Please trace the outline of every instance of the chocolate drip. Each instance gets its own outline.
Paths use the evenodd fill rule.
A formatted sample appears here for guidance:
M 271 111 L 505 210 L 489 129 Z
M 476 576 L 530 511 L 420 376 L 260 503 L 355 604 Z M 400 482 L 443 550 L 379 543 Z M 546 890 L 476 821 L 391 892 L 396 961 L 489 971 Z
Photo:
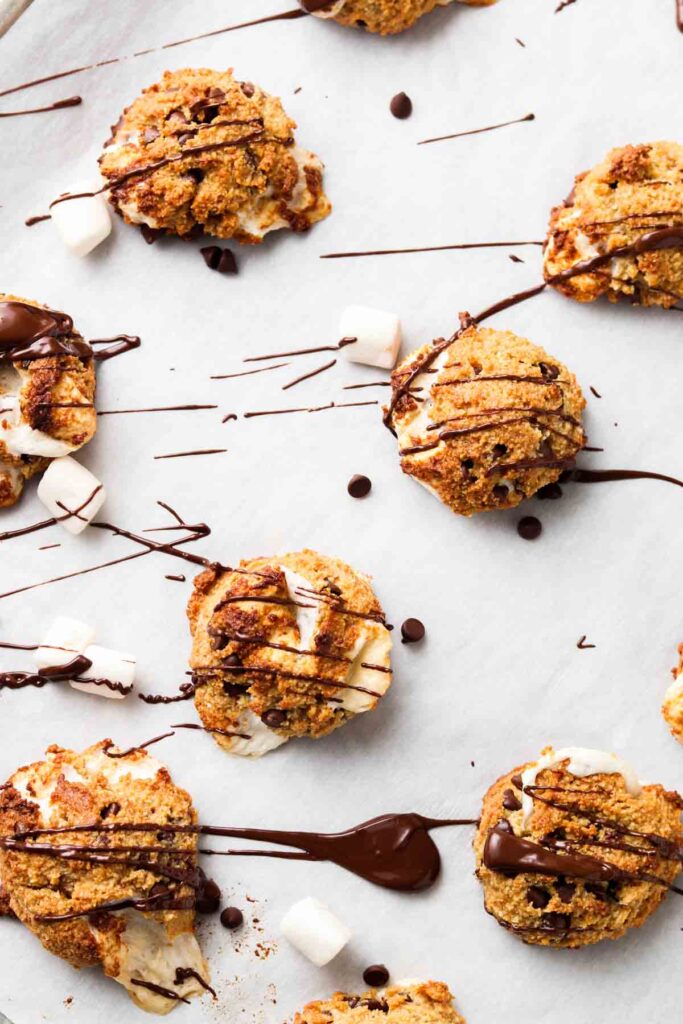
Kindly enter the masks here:
M 340 403 L 330 402 L 329 404 L 319 407 L 304 408 L 306 407 L 246 412 L 242 415 L 246 419 L 264 416 L 288 414 L 293 413 L 315 413 L 332 409 L 355 407 L 377 405 L 378 401 L 368 401 L 364 402 Z
M 257 369 L 230 374 L 213 375 L 208 379 L 215 380 L 231 379 L 258 374 L 290 365 L 287 363 L 280 363 L 271 366 L 263 367 Z
M 647 232 L 633 242 L 615 248 L 609 252 L 601 254 L 579 261 L 562 271 L 547 278 L 547 283 L 553 285 L 565 282 L 579 275 L 590 273 L 609 263 L 612 259 L 640 255 L 650 252 L 679 248 L 683 247 L 683 226 L 657 228 Z
M 40 215 L 28 217 L 25 221 L 25 226 L 33 226 L 41 222 L 51 219 L 51 215 L 47 214 L 45 215 Z
M 189 404 L 163 407 L 151 407 L 131 409 L 119 409 L 98 411 L 97 416 L 129 414 L 146 413 L 152 413 L 172 411 L 188 411 L 211 410 L 218 408 L 218 406 L 213 404 Z
M 157 984 L 142 980 L 135 979 L 131 979 L 131 984 L 145 988 L 152 992 L 170 1000 L 182 1002 L 188 1005 L 190 1001 L 171 990 L 163 987 Z
M 244 363 L 266 361 L 272 359 L 304 355 L 315 354 L 319 352 L 336 351 L 356 342 L 357 338 L 342 338 L 335 346 L 320 346 L 311 348 L 303 349 L 245 358 Z M 265 369 L 272 369 L 276 367 L 269 367 Z
M 141 343 L 141 339 L 137 336 L 122 334 L 110 338 L 98 339 L 94 339 L 90 341 L 90 345 L 106 345 L 107 347 L 98 352 L 94 355 L 95 361 L 102 362 L 108 360 L 126 352 L 139 347 Z
M 595 483 L 639 479 L 653 479 L 671 483 L 678 486 L 683 487 L 683 481 L 673 477 L 649 471 L 625 470 L 618 469 L 610 470 L 592 470 L 579 468 L 572 470 L 570 479 L 577 482 L 588 483 Z
M 334 359 L 329 362 L 291 381 L 282 387 L 282 390 L 287 390 L 302 382 L 318 375 L 331 368 L 336 365 L 336 359 Z
M 20 116 L 63 109 L 76 106 L 82 104 L 82 98 L 78 96 L 71 97 L 58 101 L 46 106 L 15 111 L 0 112 L 0 118 L 4 118 Z
M 71 826 L 30 830 L 17 837 L 0 839 L 0 845 L 10 846 L 18 840 L 24 846 L 30 837 L 74 833 L 167 832 L 171 834 L 195 834 L 244 839 L 281 846 L 288 846 L 303 852 L 281 851 L 224 851 L 222 855 L 278 856 L 284 859 L 306 859 L 332 862 L 378 886 L 400 891 L 419 892 L 432 886 L 440 874 L 441 858 L 437 847 L 429 834 L 432 830 L 444 827 L 477 824 L 476 819 L 434 819 L 415 813 L 384 814 L 341 833 L 324 833 L 224 827 L 205 825 L 176 826 L 151 823 L 132 824 L 119 823 Z M 64 847 L 48 845 L 48 851 L 59 857 Z M 100 853 L 104 857 L 116 852 L 116 847 Z M 221 851 L 201 851 L 212 855 Z
M 81 676 L 85 672 L 92 667 L 92 661 L 82 654 L 78 654 L 66 664 L 59 666 L 50 666 L 40 669 L 38 675 L 56 681 L 60 681 L 71 680 Z
M 33 645 L 25 645 L 17 644 L 6 642 L 0 642 L 0 648 L 28 651 L 33 651 L 37 650 L 40 645 L 37 644 Z
M 541 247 L 545 244 L 541 241 L 502 241 L 498 242 L 465 243 L 425 247 L 415 247 L 367 251 L 343 252 L 324 254 L 319 257 L 322 259 L 334 259 L 406 254 L 414 253 L 495 248 L 505 247 L 536 246 Z
M 195 36 L 186 38 L 157 47 L 149 48 L 126 55 L 85 65 L 26 82 L 16 86 L 0 91 L 0 97 L 12 94 L 45 83 L 118 63 L 128 59 L 171 48 L 201 39 L 208 38 L 242 29 L 272 22 L 294 20 L 307 16 L 302 9 L 294 9 L 277 14 L 231 25 Z
M 72 337 L 73 321 L 66 313 L 34 306 L 17 300 L 0 301 L 0 361 L 28 361 L 58 355 L 70 355 L 86 361 L 94 357 L 90 347 L 84 342 Z
M 109 757 L 115 759 L 119 759 L 127 757 L 136 752 L 144 749 L 174 735 L 172 731 L 156 736 L 145 742 L 131 747 L 126 750 L 118 752 L 115 752 L 110 748 L 114 745 L 108 741 L 103 748 L 104 753 Z
M 535 116 L 532 112 L 523 117 L 505 122 L 473 130 L 464 131 L 423 140 L 416 144 L 422 145 L 473 135 L 484 133 L 520 123 L 535 121 Z
M 202 450 L 198 450 L 166 454 L 154 456 L 154 460 L 160 460 L 169 459 L 192 456 L 209 455 L 213 454 L 226 453 L 228 449 L 206 449 Z
M 50 923 L 56 923 L 129 909 L 134 909 L 141 912 L 152 912 L 166 910 L 190 910 L 194 908 L 195 902 L 194 896 L 183 898 L 174 898 L 170 889 L 160 893 L 138 898 L 126 898 L 99 904 L 86 909 L 70 911 L 60 914 L 52 914 L 36 915 L 35 920 Z M 154 848 L 140 846 L 133 849 L 143 851 L 150 850 Z M 164 850 L 168 853 L 177 853 L 181 851 Z M 113 850 L 123 848 L 118 847 Z
M 187 967 L 177 967 L 175 973 L 175 977 L 174 984 L 179 985 L 193 977 L 206 991 L 211 993 L 215 1000 L 217 995 L 214 989 L 209 984 L 195 969 Z
M 593 882 L 620 880 L 627 876 L 615 866 L 583 854 L 559 854 L 534 842 L 517 837 L 507 821 L 501 821 L 490 831 L 485 844 L 483 858 L 485 866 L 490 869 L 513 877 L 523 873 L 531 873 L 579 878 Z
M 256 666 L 235 666 L 224 664 L 220 669 L 212 668 L 197 668 L 194 674 L 198 678 L 195 687 L 203 685 L 201 677 L 224 672 L 240 675 L 275 675 L 282 678 L 292 679 L 298 682 L 330 687 L 338 689 L 348 689 L 363 693 L 380 700 L 383 694 L 362 686 L 349 684 L 329 677 L 303 674 L 285 671 L 280 668 Z

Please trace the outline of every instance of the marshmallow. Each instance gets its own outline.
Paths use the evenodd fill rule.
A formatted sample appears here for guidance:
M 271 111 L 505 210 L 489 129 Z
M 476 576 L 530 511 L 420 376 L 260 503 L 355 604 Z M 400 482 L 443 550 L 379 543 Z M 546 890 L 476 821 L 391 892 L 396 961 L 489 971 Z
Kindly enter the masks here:
M 78 620 L 64 616 L 59 616 L 53 622 L 47 631 L 41 644 L 34 653 L 34 658 L 38 668 L 58 667 L 68 663 L 78 655 L 82 654 L 95 637 L 95 630 L 88 625 Z
M 288 737 L 281 735 L 267 726 L 251 711 L 247 710 L 240 716 L 240 720 L 236 730 L 249 736 L 249 740 L 238 737 L 231 738 L 223 745 L 231 754 L 250 757 L 260 757 L 282 745 L 288 741 Z
M 320 608 L 319 602 L 313 595 L 307 596 L 308 591 L 317 590 L 316 584 L 283 565 L 278 565 L 285 577 L 290 599 L 296 603 L 294 607 L 300 640 L 299 644 L 301 649 L 308 650 L 317 625 Z
M 344 346 L 342 350 L 348 360 L 385 369 L 392 369 L 395 365 L 401 341 L 401 328 L 399 319 L 395 314 L 361 306 L 349 306 L 343 311 L 340 322 L 340 335 L 341 339 L 356 338 L 355 343 Z
M 136 668 L 136 658 L 132 655 L 107 648 L 90 643 L 81 653 L 92 663 L 84 674 L 85 678 L 81 680 L 69 680 L 70 686 L 77 690 L 105 697 L 117 699 L 123 698 L 126 694 L 110 688 L 105 685 L 98 685 L 87 681 L 101 679 L 127 687 L 132 687 L 134 681 Z
M 330 19 L 337 16 L 347 3 L 347 0 L 330 0 L 329 5 L 319 10 L 314 10 L 310 12 L 315 16 L 322 19 Z M 304 10 L 306 6 L 304 2 Z
M 0 439 L 5 445 L 10 453 L 14 455 L 20 455 L 24 454 L 50 458 L 62 457 L 74 450 L 75 446 L 64 441 L 54 438 L 43 432 L 32 428 L 22 420 L 19 395 L 1 395 L 0 400 L 4 413 L 0 419 Z
M 111 233 L 111 220 L 107 202 L 102 194 L 89 197 L 65 200 L 57 203 L 50 208 L 52 222 L 65 245 L 77 256 L 82 257 L 89 253 Z M 93 191 L 90 187 L 72 189 L 72 194 Z
M 298 902 L 291 907 L 281 922 L 281 931 L 290 942 L 305 956 L 317 966 L 322 967 L 331 961 L 350 941 L 352 934 L 348 927 L 334 915 L 326 905 L 314 898 L 307 898 Z
M 75 535 L 81 533 L 98 512 L 106 498 L 106 491 L 98 479 L 83 466 L 71 457 L 67 456 L 53 461 L 44 474 L 37 488 L 38 497 L 48 510 L 67 531 Z M 77 514 L 68 515 L 68 511 Z
M 583 778 L 599 774 L 621 774 L 628 791 L 632 796 L 638 796 L 641 792 L 641 785 L 633 769 L 614 754 L 586 748 L 569 747 L 555 751 L 551 749 L 546 753 L 533 765 L 522 773 L 522 784 L 524 789 L 535 785 L 537 776 L 542 770 L 555 766 L 565 760 L 569 761 L 566 770 L 571 774 L 579 778 Z M 524 792 L 522 796 L 523 823 L 526 823 L 533 809 L 533 796 Z

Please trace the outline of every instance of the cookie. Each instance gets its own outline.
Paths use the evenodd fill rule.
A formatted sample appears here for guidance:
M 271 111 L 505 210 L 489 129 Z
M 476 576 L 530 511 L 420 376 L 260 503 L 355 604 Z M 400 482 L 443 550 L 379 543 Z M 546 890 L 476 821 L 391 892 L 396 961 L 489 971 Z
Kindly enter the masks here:
M 164 73 L 161 81 L 149 87 L 122 113 L 100 158 L 100 172 L 110 184 L 110 202 L 127 223 L 142 225 L 161 232 L 183 236 L 202 233 L 246 243 L 259 243 L 268 232 L 285 227 L 301 233 L 330 214 L 331 207 L 322 187 L 322 162 L 312 153 L 295 144 L 295 123 L 285 112 L 280 101 L 250 82 L 237 82 L 230 70 L 186 69 Z
M 514 769 L 492 785 L 484 798 L 481 818 L 474 842 L 477 875 L 483 886 L 485 909 L 501 924 L 529 944 L 559 947 L 578 947 L 622 936 L 628 929 L 641 925 L 657 909 L 680 870 L 683 857 L 682 798 L 658 785 L 641 785 L 632 769 L 614 755 L 578 748 L 555 751 L 547 747 L 539 760 Z
M 196 706 L 204 725 L 222 748 L 234 754 L 259 756 L 293 738 L 325 736 L 357 715 L 373 709 L 391 685 L 390 657 L 391 639 L 381 607 L 368 578 L 336 559 L 305 550 L 291 554 L 243 561 L 237 570 L 210 568 L 197 577 L 187 610 L 193 639 L 191 659 Z
M 307 12 L 323 18 L 332 18 L 341 24 L 366 29 L 367 31 L 384 35 L 400 33 L 410 28 L 424 15 L 428 14 L 436 8 L 448 6 L 453 0 L 300 0 L 301 5 Z M 459 2 L 474 6 L 489 6 L 497 0 L 459 0 Z
M 661 711 L 673 735 L 679 742 L 683 743 L 683 644 L 679 646 L 680 661 L 677 667 L 673 671 L 674 680 L 667 689 Z
M 446 984 L 434 981 L 421 982 L 408 981 L 385 989 L 371 990 L 359 995 L 337 992 L 330 999 L 311 1002 L 299 1013 L 295 1015 L 293 1024 L 369 1024 L 466 1024 L 453 1005 L 453 997 Z
M 96 383 L 92 350 L 75 328 L 71 317 L 35 302 L 0 292 L 0 508 L 11 506 L 19 500 L 26 480 L 45 469 L 51 460 L 72 453 L 90 441 L 96 432 L 97 420 L 94 404 Z
M 392 373 L 392 397 L 384 419 L 397 435 L 402 469 L 456 512 L 467 517 L 479 512 L 513 507 L 556 479 L 571 465 L 586 439 L 580 422 L 585 401 L 573 373 L 541 348 L 510 332 L 470 326 L 449 340 L 441 339 L 420 348 L 407 357 Z
M 552 210 L 544 252 L 544 275 L 547 282 L 565 295 L 580 302 L 591 302 L 605 294 L 612 302 L 623 298 L 638 305 L 672 307 L 683 297 L 683 229 L 680 212 L 683 201 L 683 146 L 674 142 L 662 141 L 613 149 L 599 165 L 576 177 L 574 188 L 565 201 Z
M 139 748 L 123 757 L 111 756 L 116 750 L 107 740 L 78 753 L 52 745 L 43 760 L 17 770 L 0 791 L 0 877 L 9 909 L 36 935 L 46 949 L 77 967 L 100 965 L 106 974 L 124 986 L 139 1008 L 164 1014 L 183 1001 L 206 990 L 195 974 L 208 985 L 208 970 L 194 933 L 194 907 L 197 872 L 197 835 L 164 831 L 164 827 L 196 824 L 196 815 L 189 795 L 173 783 L 167 768 Z M 115 831 L 124 823 L 152 822 L 159 830 L 140 832 Z M 94 830 L 31 834 L 30 829 L 94 825 Z M 81 859 L 69 857 L 67 851 L 84 848 Z M 116 847 L 128 847 L 127 851 L 112 855 Z M 40 846 L 48 852 L 34 852 Z

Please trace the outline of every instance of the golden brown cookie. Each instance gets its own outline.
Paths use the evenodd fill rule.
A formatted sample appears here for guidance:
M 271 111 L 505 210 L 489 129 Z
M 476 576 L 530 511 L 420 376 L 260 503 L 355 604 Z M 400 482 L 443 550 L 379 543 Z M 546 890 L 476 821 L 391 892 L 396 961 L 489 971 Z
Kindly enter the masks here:
M 365 29 L 371 32 L 384 35 L 400 33 L 410 28 L 422 17 L 438 7 L 448 6 L 455 0 L 300 0 L 301 6 L 310 13 L 323 18 L 332 18 L 341 24 Z M 489 6 L 497 0 L 459 0 L 459 2 L 474 6 Z
M 382 610 L 368 578 L 336 559 L 305 550 L 291 554 L 243 561 L 237 570 L 208 569 L 198 576 L 187 610 L 193 639 L 191 659 L 197 711 L 219 745 L 231 753 L 259 757 L 292 738 L 325 736 L 357 714 L 372 710 L 391 685 L 390 657 L 391 639 Z
M 26 480 L 46 468 L 50 460 L 70 454 L 91 440 L 96 431 L 97 419 L 94 405 L 96 381 L 92 351 L 75 328 L 69 316 L 35 302 L 0 292 L 0 508 L 11 506 L 18 501 Z
M 420 982 L 408 981 L 382 990 L 371 990 L 359 995 L 337 992 L 330 999 L 311 1002 L 301 1012 L 295 1015 L 294 1024 L 372 1024 L 466 1024 L 453 1005 L 453 997 L 446 984 L 434 981 Z
M 622 936 L 629 928 L 640 926 L 657 908 L 680 871 L 683 857 L 682 797 L 657 785 L 641 785 L 630 767 L 613 755 L 576 747 L 555 752 L 547 747 L 539 761 L 520 766 L 493 783 L 484 799 L 480 824 L 474 842 L 478 877 L 484 888 L 485 908 L 499 923 L 530 944 L 560 947 L 576 947 Z
M 79 753 L 52 746 L 43 760 L 17 770 L 0 791 L 0 877 L 11 911 L 37 936 L 46 949 L 77 967 L 101 965 L 107 975 L 125 986 L 134 1002 L 144 1010 L 165 1014 L 190 996 L 203 994 L 205 988 L 193 974 L 185 976 L 183 969 L 191 969 L 208 984 L 208 970 L 194 934 L 194 908 L 197 872 L 197 835 L 164 831 L 168 826 L 195 825 L 197 817 L 188 794 L 174 784 L 167 769 L 140 748 L 123 757 L 110 756 L 119 749 L 106 740 Z M 94 830 L 31 835 L 30 830 L 93 825 Z M 115 831 L 122 823 L 153 823 L 156 831 L 140 832 Z M 68 857 L 68 850 L 82 851 L 82 859 Z M 129 847 L 128 851 L 110 853 L 118 847 Z M 178 998 L 158 992 L 158 986 Z M 28 852 L 43 846 L 45 853 Z M 178 984 L 176 970 L 182 970 Z
M 677 667 L 672 670 L 674 679 L 666 691 L 664 702 L 661 709 L 663 717 L 669 726 L 673 736 L 681 743 L 683 743 L 683 643 L 678 648 L 680 658 Z
M 402 469 L 458 513 L 467 516 L 483 511 L 514 507 L 547 484 L 557 480 L 586 442 L 580 420 L 585 401 L 573 373 L 541 348 L 512 333 L 472 325 L 450 342 L 440 339 L 413 352 L 392 373 L 392 398 L 384 419 L 397 435 Z
M 252 83 L 235 81 L 231 71 L 188 68 L 164 73 L 162 80 L 146 89 L 124 112 L 115 126 L 99 161 L 102 174 L 111 184 L 110 201 L 126 222 L 182 236 L 197 232 L 247 243 L 260 243 L 267 232 L 284 227 L 300 233 L 328 215 L 332 209 L 322 189 L 322 162 L 312 153 L 297 146 L 293 133 L 297 125 L 285 112 L 280 101 Z
M 683 297 L 683 146 L 676 142 L 662 141 L 613 149 L 600 164 L 576 177 L 573 190 L 564 202 L 552 210 L 544 254 L 545 280 L 567 296 L 581 302 L 590 302 L 605 294 L 613 302 L 623 297 L 639 305 L 672 307 Z

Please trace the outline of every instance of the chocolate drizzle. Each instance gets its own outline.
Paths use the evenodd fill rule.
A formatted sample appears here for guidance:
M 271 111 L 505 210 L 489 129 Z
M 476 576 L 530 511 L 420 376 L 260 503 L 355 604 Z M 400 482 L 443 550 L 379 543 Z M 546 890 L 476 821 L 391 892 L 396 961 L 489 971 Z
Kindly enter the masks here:
M 577 853 L 562 854 L 546 848 L 532 841 L 517 837 L 507 821 L 500 821 L 490 832 L 485 843 L 483 859 L 487 868 L 513 877 L 519 874 L 528 873 L 572 877 L 594 882 L 617 880 L 621 880 L 628 876 L 615 866 L 586 855 Z
M 0 118 L 6 118 L 46 112 L 78 106 L 83 102 L 81 96 L 73 96 L 71 97 L 57 101 L 47 106 L 27 109 L 16 111 L 8 111 L 0 112 Z
M 464 131 L 423 140 L 416 144 L 422 145 L 473 135 L 489 132 L 494 130 L 521 123 L 535 121 L 535 116 L 532 112 L 522 117 L 505 122 L 473 130 Z
M 94 357 L 96 361 L 101 362 L 106 361 L 128 351 L 138 348 L 141 343 L 141 339 L 137 336 L 122 334 L 110 338 L 98 339 L 91 339 L 90 344 L 94 346 L 101 345 L 106 345 L 107 347 L 96 353 Z
M 683 480 L 667 475 L 649 471 L 615 469 L 593 470 L 578 468 L 572 470 L 570 476 L 571 480 L 582 483 L 594 483 L 618 481 L 637 479 L 653 479 L 671 483 L 683 488 Z
M 659 228 L 646 232 L 633 242 L 617 247 L 608 252 L 584 259 L 547 278 L 547 283 L 554 285 L 565 282 L 577 276 L 590 273 L 602 267 L 613 259 L 641 255 L 645 253 L 679 248 L 683 247 L 683 226 L 672 226 Z
M 334 259 L 406 254 L 428 252 L 432 252 L 510 247 L 533 246 L 541 247 L 545 244 L 541 241 L 501 241 L 497 242 L 463 243 L 437 246 L 401 248 L 365 251 L 331 253 L 321 255 L 320 259 Z
M 50 309 L 45 309 L 16 300 L 0 300 L 0 361 L 28 361 L 58 355 L 70 355 L 85 360 L 93 358 L 93 352 L 86 343 L 72 336 L 74 322 L 67 314 Z

